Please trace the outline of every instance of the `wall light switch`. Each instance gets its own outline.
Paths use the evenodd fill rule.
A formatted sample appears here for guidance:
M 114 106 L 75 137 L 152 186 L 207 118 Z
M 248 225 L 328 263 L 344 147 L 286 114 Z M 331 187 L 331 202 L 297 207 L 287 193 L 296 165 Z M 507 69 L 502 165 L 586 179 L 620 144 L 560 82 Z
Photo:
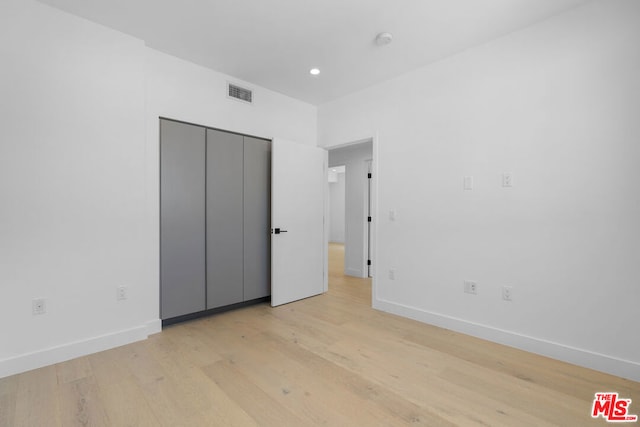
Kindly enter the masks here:
M 395 209 L 391 209 L 390 211 L 389 209 L 389 220 L 391 221 L 395 221 L 397 216 L 396 211 Z
M 463 179 L 463 189 L 466 190 L 473 190 L 474 183 L 473 176 L 464 176 Z
M 117 288 L 116 297 L 118 301 L 126 300 L 128 296 L 127 293 L 127 288 L 124 286 L 118 286 Z

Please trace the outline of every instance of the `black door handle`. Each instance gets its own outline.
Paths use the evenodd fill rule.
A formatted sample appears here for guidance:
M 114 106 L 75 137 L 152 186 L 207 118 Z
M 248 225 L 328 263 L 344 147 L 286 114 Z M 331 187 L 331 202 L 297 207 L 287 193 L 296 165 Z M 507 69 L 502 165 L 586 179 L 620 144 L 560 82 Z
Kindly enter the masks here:
M 279 228 L 275 228 L 273 231 L 274 234 L 279 234 L 288 232 L 286 231 L 288 230 L 283 230 Z

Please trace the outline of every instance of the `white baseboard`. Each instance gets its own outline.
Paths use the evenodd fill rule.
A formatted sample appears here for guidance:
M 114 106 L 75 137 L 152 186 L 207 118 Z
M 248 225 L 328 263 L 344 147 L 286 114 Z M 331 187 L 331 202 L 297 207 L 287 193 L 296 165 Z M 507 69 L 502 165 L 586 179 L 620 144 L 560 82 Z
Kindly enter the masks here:
M 140 326 L 75 342 L 69 343 L 6 359 L 0 361 L 0 378 L 13 375 L 95 353 L 139 341 L 146 339 L 149 335 L 160 332 L 162 328 L 161 320 L 157 319 Z
M 162 321 L 161 319 L 157 319 L 152 321 L 147 322 L 147 336 L 162 332 Z
M 375 298 L 372 306 L 376 309 L 412 319 L 425 323 L 501 344 L 569 363 L 614 375 L 635 381 L 640 381 L 640 363 L 621 359 L 611 356 L 598 353 L 528 336 L 436 313 L 409 306 Z

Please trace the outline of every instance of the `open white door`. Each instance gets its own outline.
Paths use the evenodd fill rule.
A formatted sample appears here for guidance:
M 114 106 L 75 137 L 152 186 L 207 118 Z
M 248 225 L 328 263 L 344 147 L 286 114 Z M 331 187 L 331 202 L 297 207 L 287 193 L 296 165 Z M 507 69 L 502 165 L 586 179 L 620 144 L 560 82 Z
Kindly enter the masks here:
M 320 148 L 274 138 L 272 145 L 272 209 L 271 221 L 272 225 L 271 248 L 272 265 L 271 272 L 271 306 L 276 306 L 323 293 L 326 289 L 324 276 L 326 251 L 324 225 L 327 151 Z

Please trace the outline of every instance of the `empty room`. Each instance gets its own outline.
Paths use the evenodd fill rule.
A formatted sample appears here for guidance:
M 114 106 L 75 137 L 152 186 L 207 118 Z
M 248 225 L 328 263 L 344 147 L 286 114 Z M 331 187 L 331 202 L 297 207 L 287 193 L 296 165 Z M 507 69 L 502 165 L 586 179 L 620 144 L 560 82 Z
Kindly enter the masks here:
M 325 0 L 189 0 L 0 0 L 0 426 L 577 426 L 639 423 L 640 406 L 640 50 L 640 0 Z

